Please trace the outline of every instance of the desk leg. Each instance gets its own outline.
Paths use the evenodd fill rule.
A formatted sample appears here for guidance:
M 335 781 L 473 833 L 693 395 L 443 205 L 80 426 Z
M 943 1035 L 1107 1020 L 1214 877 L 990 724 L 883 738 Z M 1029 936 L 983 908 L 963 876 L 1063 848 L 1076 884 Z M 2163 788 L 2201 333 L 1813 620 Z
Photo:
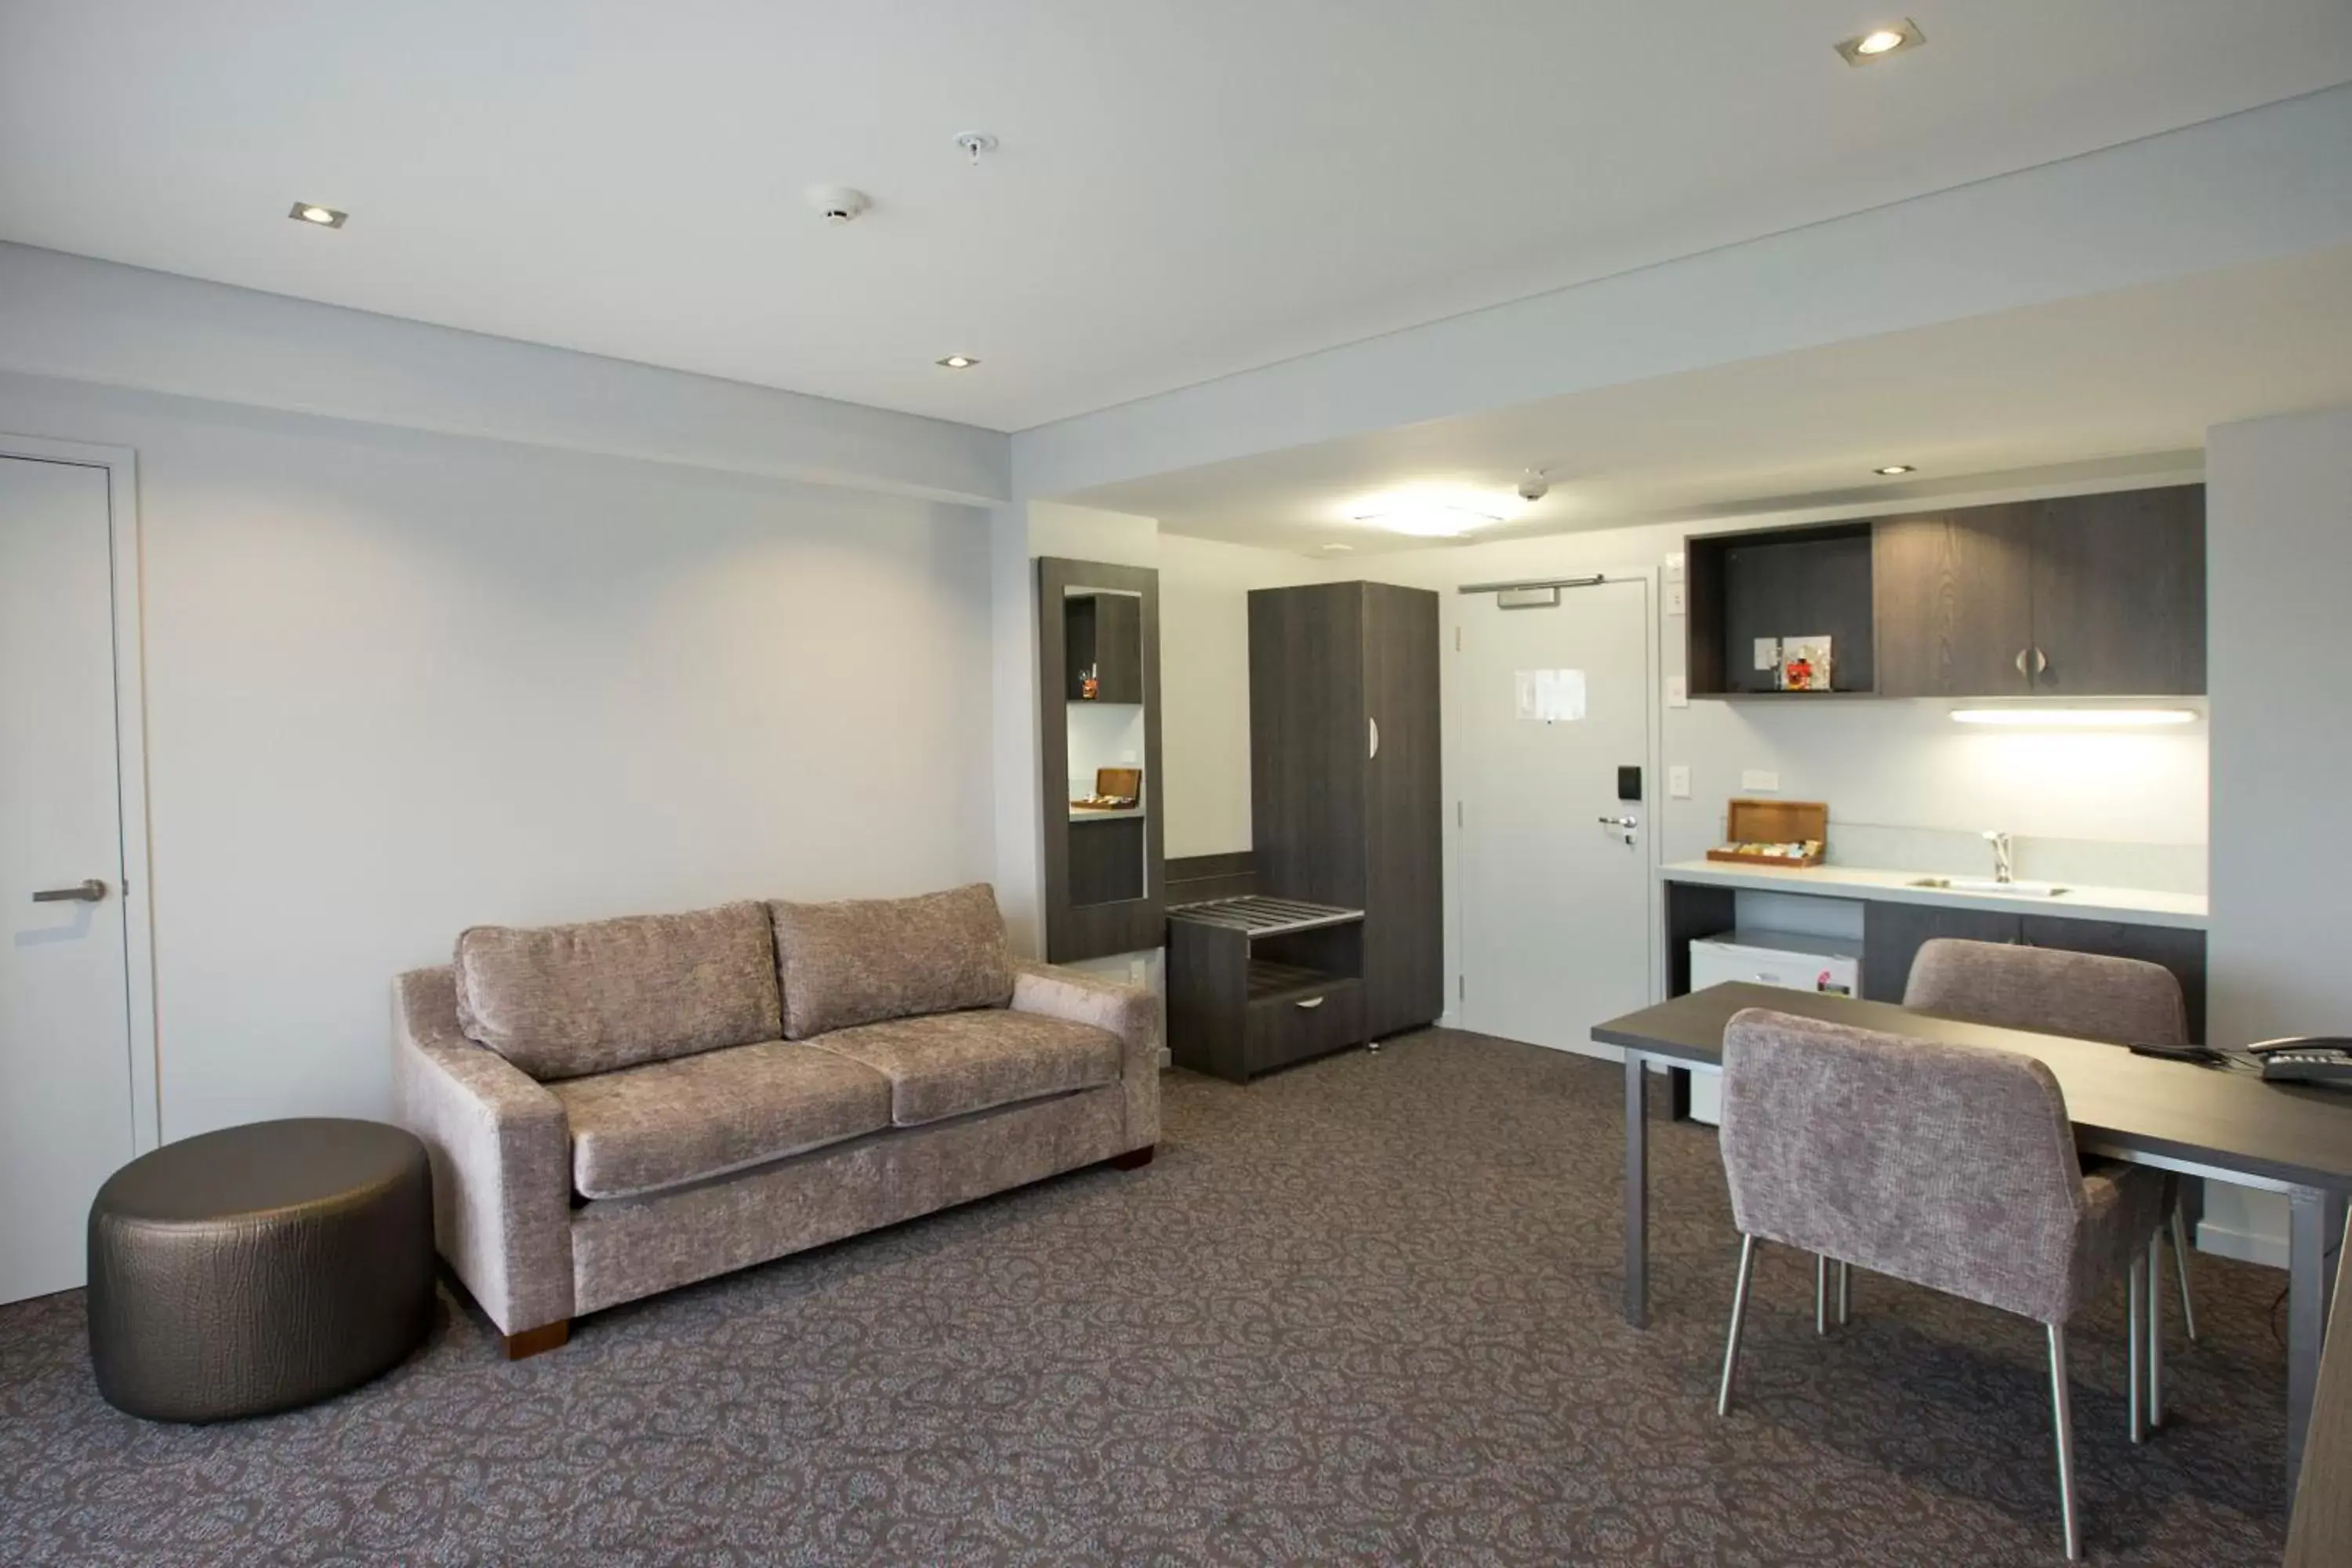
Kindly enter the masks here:
M 1625 1320 L 1634 1328 L 1647 1328 L 1647 1130 L 1646 1100 L 1648 1074 L 1644 1059 L 1630 1051 L 1625 1058 L 1625 1109 L 1626 1129 L 1624 1306 Z
M 2328 1266 L 2328 1251 L 2345 1234 L 2345 1198 L 2320 1189 L 2298 1187 L 2290 1189 L 2290 1273 L 2288 1317 L 2287 1468 L 2288 1495 L 2292 1502 L 2299 1476 L 2305 1440 L 2315 1402 L 2322 1347 L 2326 1330 L 2333 1272 Z

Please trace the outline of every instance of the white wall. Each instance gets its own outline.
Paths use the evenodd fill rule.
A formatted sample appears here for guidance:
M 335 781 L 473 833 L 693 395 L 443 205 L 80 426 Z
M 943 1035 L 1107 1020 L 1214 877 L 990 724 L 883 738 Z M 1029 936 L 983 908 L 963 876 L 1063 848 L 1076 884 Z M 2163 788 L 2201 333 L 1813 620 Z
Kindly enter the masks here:
M 2209 577 L 2213 811 L 2210 1003 L 2212 1037 L 2230 1044 L 2296 1034 L 2352 1034 L 2352 946 L 2339 889 L 2352 864 L 2344 838 L 2346 782 L 2352 779 L 2352 637 L 2346 633 L 2345 586 L 2352 581 L 2352 406 L 2217 427 L 2209 434 Z M 2284 1206 L 2276 1199 L 2210 1187 L 2206 1231 L 2223 1245 L 2283 1261 Z
M 140 479 L 162 1121 L 165 1137 L 289 1112 L 381 1116 L 388 1110 L 388 982 L 399 968 L 445 961 L 457 932 L 472 921 L 541 921 L 704 905 L 730 898 L 905 893 L 990 874 L 989 541 L 982 514 L 959 506 L 666 465 L 425 434 L 0 373 L 0 431 L 135 447 Z

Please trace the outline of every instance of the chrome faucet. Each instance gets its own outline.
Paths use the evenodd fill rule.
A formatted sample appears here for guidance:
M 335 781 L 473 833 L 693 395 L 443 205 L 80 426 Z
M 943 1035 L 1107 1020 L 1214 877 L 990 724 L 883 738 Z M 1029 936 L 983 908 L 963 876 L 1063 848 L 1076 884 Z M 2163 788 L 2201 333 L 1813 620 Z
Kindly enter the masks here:
M 1991 847 L 1994 858 L 1994 881 L 2006 886 L 2014 880 L 2011 837 L 2008 832 L 1987 830 L 1980 835 Z

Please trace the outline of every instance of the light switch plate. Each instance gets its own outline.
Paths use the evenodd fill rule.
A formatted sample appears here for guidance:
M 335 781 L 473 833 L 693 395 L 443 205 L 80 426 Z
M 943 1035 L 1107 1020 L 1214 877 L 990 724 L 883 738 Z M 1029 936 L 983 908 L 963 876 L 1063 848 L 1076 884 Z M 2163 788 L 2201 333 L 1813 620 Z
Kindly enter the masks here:
M 1776 771 L 1750 769 L 1742 771 L 1742 787 L 1747 790 L 1763 792 L 1777 792 L 1780 786 L 1780 776 Z
M 1686 677 L 1679 675 L 1667 677 L 1665 700 L 1667 707 L 1686 708 L 1689 703 Z
M 1664 562 L 1664 581 L 1670 584 L 1679 584 L 1685 580 L 1685 556 L 1681 552 L 1666 553 Z
M 1682 583 L 1668 583 L 1664 590 L 1664 613 L 1670 616 L 1678 616 L 1686 613 L 1686 587 Z
M 1690 770 L 1688 765 L 1670 765 L 1668 772 L 1668 792 L 1672 798 L 1689 798 L 1691 794 Z
M 1759 671 L 1778 669 L 1780 663 L 1780 639 L 1769 637 L 1754 639 L 1754 668 Z

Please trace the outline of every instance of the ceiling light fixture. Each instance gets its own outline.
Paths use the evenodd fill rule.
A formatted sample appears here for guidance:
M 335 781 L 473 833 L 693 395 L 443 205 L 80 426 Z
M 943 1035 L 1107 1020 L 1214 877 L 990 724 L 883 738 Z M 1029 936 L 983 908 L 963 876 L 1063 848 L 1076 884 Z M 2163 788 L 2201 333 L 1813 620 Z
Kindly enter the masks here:
M 1351 515 L 1356 522 L 1413 537 L 1440 538 L 1457 537 L 1503 521 L 1500 516 L 1457 504 L 1429 502 L 1406 502 Z
M 2011 708 L 1964 708 L 1952 710 L 1952 721 L 1964 724 L 2032 728 L 2147 728 L 2192 723 L 2200 717 L 2194 710 L 2184 709 L 2083 709 L 2018 707 Z
M 1907 464 L 1891 464 L 1876 468 L 1874 471 L 1877 475 L 1885 477 L 1893 477 L 1909 474 L 1916 471 L 1915 466 Z
M 961 354 L 950 354 L 935 361 L 936 365 L 952 370 L 962 370 L 975 367 L 980 363 L 976 358 Z
M 288 216 L 291 218 L 317 227 L 340 228 L 345 225 L 348 216 L 346 212 L 313 204 L 298 202 L 290 208 Z
M 1906 18 L 1898 25 L 1877 27 L 1841 41 L 1833 47 L 1850 66 L 1863 66 L 1918 46 L 1926 41 L 1916 23 Z
M 1318 547 L 1324 552 L 1336 553 L 1351 552 L 1354 547 L 1349 543 L 1335 542 L 1327 542 Z

